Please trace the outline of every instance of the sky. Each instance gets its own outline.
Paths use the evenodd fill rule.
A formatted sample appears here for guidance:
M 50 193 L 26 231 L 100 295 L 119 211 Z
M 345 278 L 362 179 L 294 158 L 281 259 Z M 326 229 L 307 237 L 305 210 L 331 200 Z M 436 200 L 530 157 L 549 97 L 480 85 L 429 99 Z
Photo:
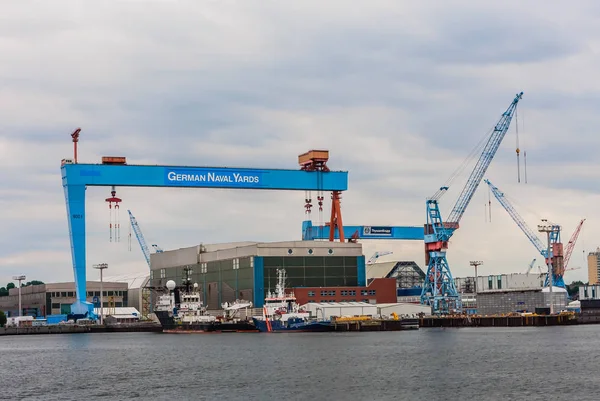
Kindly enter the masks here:
M 518 92 L 524 92 L 515 118 L 485 177 L 502 190 L 534 231 L 542 218 L 562 225 L 565 245 L 581 218 L 587 218 L 570 263 L 565 281 L 587 280 L 586 254 L 600 246 L 599 209 L 600 83 L 596 76 L 600 58 L 600 2 L 582 0 L 567 8 L 560 2 L 535 1 L 518 2 L 358 0 L 302 1 L 93 1 L 21 1 L 0 4 L 0 200 L 0 287 L 17 274 L 48 282 L 73 280 L 68 226 L 60 172 L 60 159 L 72 157 L 71 131 L 80 126 L 79 162 L 98 163 L 103 155 L 126 156 L 129 164 L 152 164 L 278 168 L 297 169 L 297 156 L 310 149 L 329 148 L 331 169 L 349 171 L 349 189 L 343 194 L 342 211 L 345 225 L 421 226 L 425 220 L 425 200 L 436 192 L 498 120 Z M 205 243 L 300 240 L 305 193 L 248 190 L 117 188 L 121 202 L 121 242 L 109 242 L 108 187 L 87 188 L 87 279 L 98 279 L 93 263 L 109 263 L 107 275 L 146 273 L 147 266 L 134 236 L 131 240 L 127 209 L 135 215 L 147 241 L 168 250 Z M 524 272 L 533 258 L 542 261 L 534 247 L 492 196 L 491 221 L 486 216 L 489 190 L 482 182 L 449 245 L 448 260 L 454 276 L 474 275 L 468 261 L 483 260 L 479 275 Z M 384 259 L 413 260 L 425 269 L 423 243 L 415 241 L 363 241 L 365 255 L 388 249 L 395 253 Z M 469 174 L 468 168 L 440 201 L 443 217 L 448 215 Z M 522 155 L 527 151 L 527 183 L 517 183 L 516 126 Z

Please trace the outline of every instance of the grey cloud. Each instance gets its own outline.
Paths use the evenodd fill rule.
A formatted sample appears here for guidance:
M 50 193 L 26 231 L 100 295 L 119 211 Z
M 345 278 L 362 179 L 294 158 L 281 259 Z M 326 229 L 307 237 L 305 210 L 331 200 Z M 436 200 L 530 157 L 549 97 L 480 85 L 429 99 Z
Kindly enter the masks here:
M 140 15 L 138 6 L 127 4 L 117 13 L 108 3 L 78 10 L 87 22 L 68 25 L 78 15 L 56 10 L 44 15 L 50 22 L 42 27 L 44 45 L 30 41 L 35 29 L 3 25 L 4 37 L 18 38 L 0 52 L 11 55 L 11 61 L 0 67 L 0 75 L 11 96 L 0 101 L 18 105 L 0 112 L 0 136 L 9 139 L 11 165 L 0 164 L 10 174 L 2 179 L 3 188 L 31 190 L 21 207 L 64 209 L 59 172 L 59 160 L 72 154 L 69 132 L 81 125 L 80 160 L 97 162 L 102 154 L 123 154 L 132 162 L 296 168 L 296 155 L 314 146 L 330 147 L 332 168 L 350 170 L 350 190 L 343 199 L 346 224 L 369 224 L 368 219 L 393 220 L 394 224 L 422 225 L 424 217 L 424 198 L 434 192 L 506 109 L 516 91 L 525 90 L 526 127 L 522 137 L 532 183 L 545 187 L 570 188 L 598 193 L 593 183 L 558 170 L 583 160 L 597 167 L 594 132 L 597 97 L 593 88 L 582 94 L 578 86 L 567 94 L 562 86 L 550 90 L 528 90 L 531 79 L 513 73 L 526 66 L 541 76 L 567 56 L 574 59 L 587 52 L 586 43 L 599 34 L 591 29 L 586 12 L 572 9 L 561 12 L 547 3 L 487 5 L 462 2 L 459 8 L 381 1 L 329 9 L 320 3 L 249 5 L 233 9 L 219 4 L 174 7 L 171 3 L 149 6 Z M 299 238 L 303 194 L 266 195 L 212 191 L 183 196 L 178 191 L 145 192 L 119 188 L 140 221 L 147 236 L 172 248 L 204 241 Z M 16 253 L 30 248 L 69 251 L 65 211 L 48 222 L 0 215 L 9 222 L 0 236 L 0 247 Z M 107 212 L 102 203 L 104 187 L 88 194 L 90 260 L 103 257 Z M 514 130 L 510 131 L 490 168 L 490 176 L 511 182 L 515 179 Z M 471 236 L 479 233 L 479 204 L 474 200 L 450 258 L 467 253 Z M 144 266 L 135 252 L 111 247 L 111 263 Z M 568 32 L 557 21 L 576 18 L 582 22 Z M 463 180 L 442 201 L 448 209 Z M 415 247 L 415 257 L 422 258 L 422 247 Z M 59 267 L 69 277 L 70 266 Z M 581 135 L 564 136 L 571 129 Z

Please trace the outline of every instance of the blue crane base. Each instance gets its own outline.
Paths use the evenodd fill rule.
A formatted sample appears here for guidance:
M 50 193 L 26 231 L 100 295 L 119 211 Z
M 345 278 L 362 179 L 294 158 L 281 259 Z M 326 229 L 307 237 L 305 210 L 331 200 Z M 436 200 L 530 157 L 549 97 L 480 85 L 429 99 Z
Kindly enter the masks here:
M 462 309 L 461 300 L 455 286 L 453 278 L 446 259 L 446 252 L 429 252 L 429 261 L 426 275 L 421 295 L 421 304 L 432 306 L 432 314 L 440 315 L 460 312 Z
M 94 312 L 94 304 L 87 302 L 83 302 L 78 300 L 71 305 L 71 310 L 70 315 L 76 316 L 79 318 L 87 318 L 93 320 L 98 320 L 99 316 Z
M 562 276 L 557 275 L 553 275 L 553 286 L 566 289 L 566 285 Z M 545 279 L 544 283 L 544 287 L 548 287 L 549 285 L 548 275 L 547 273 Z

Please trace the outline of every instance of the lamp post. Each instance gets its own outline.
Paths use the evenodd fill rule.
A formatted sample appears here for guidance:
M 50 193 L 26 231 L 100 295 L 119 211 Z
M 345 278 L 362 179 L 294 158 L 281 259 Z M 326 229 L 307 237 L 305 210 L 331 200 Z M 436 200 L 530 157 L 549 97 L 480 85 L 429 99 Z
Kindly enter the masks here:
M 481 261 L 470 261 L 470 265 L 474 267 L 475 271 L 475 295 L 477 294 L 477 290 L 478 272 L 478 266 L 482 265 L 484 263 Z
M 100 270 L 100 279 L 101 283 L 100 288 L 100 323 L 103 324 L 103 270 L 109 267 L 106 263 L 100 263 L 102 264 L 97 264 L 92 267 L 99 270 Z
M 14 280 L 18 281 L 19 285 L 18 291 L 19 307 L 19 316 L 22 316 L 22 310 L 21 291 L 21 284 L 26 278 L 26 276 L 24 275 L 20 275 L 16 276 L 13 276 L 13 280 Z
M 550 301 L 550 314 L 554 314 L 553 286 L 552 258 L 551 249 L 551 241 L 550 236 L 552 232 L 556 229 L 554 225 L 548 223 L 547 219 L 542 219 L 542 224 L 538 225 L 538 231 L 547 233 L 547 250 L 546 261 L 548 268 L 549 295 Z
M 234 259 L 233 260 L 233 270 L 235 270 L 236 280 L 235 297 L 236 301 L 238 298 L 238 294 L 239 290 L 238 285 L 238 276 L 239 264 L 239 260 L 240 259 L 236 258 Z

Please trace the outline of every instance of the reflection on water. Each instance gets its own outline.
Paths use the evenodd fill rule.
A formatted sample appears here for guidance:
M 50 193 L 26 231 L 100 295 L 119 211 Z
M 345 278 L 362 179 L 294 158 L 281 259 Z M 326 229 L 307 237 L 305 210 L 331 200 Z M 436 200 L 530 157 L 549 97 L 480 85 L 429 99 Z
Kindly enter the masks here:
M 0 337 L 0 364 L 3 398 L 17 400 L 79 400 L 92 399 L 115 400 L 396 400 L 478 400 L 599 400 L 600 375 L 595 374 L 597 350 L 600 346 L 600 326 L 525 328 L 422 329 L 410 332 L 364 333 L 183 334 L 129 333 L 17 336 Z

